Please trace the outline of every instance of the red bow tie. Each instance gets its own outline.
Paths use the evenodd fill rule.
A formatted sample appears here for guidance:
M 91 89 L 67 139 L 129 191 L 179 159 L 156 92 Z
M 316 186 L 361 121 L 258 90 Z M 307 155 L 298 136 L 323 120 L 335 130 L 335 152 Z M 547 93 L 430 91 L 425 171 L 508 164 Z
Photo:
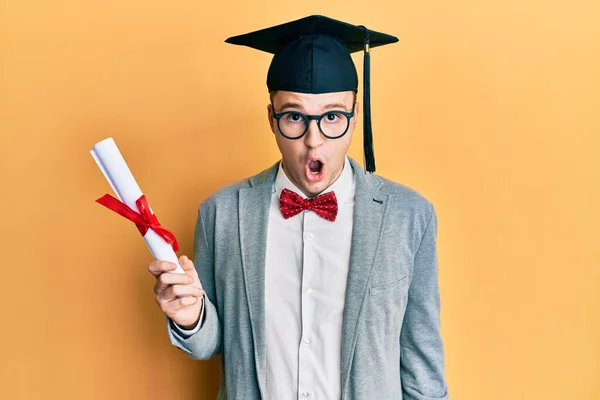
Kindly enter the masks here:
M 321 217 L 329 221 L 334 222 L 337 216 L 338 210 L 338 206 L 337 199 L 334 192 L 329 192 L 311 199 L 306 199 L 294 192 L 284 188 L 280 197 L 280 208 L 285 220 L 298 214 L 302 211 L 309 210 L 314 212 Z

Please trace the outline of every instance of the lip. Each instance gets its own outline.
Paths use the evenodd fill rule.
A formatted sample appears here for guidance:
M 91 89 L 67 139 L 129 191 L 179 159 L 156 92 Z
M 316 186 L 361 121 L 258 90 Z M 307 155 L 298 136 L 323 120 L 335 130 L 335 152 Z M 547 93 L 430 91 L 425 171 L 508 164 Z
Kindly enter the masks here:
M 307 160 L 307 161 L 305 165 L 305 176 L 309 183 L 315 183 L 319 182 L 323 179 L 326 165 L 325 164 L 322 159 L 321 159 L 317 157 L 312 157 Z M 313 174 L 310 170 L 309 166 L 311 161 L 319 161 L 321 164 L 321 169 L 319 173 L 317 174 Z

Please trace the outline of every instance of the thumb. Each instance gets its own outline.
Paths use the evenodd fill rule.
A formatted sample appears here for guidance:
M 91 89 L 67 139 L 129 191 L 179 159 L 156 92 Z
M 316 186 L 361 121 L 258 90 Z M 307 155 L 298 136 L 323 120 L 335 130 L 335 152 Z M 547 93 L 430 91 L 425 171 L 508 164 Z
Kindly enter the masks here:
M 186 274 L 191 277 L 195 279 L 198 279 L 198 275 L 193 263 L 187 256 L 184 255 L 179 258 L 179 262 Z

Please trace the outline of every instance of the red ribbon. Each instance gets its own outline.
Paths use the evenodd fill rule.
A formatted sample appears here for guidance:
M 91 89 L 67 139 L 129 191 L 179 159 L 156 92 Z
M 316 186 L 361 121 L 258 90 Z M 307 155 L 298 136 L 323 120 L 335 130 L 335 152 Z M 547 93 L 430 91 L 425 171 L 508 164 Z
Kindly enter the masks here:
M 167 243 L 171 245 L 176 253 L 179 249 L 179 246 L 175 237 L 174 234 L 161 226 L 155 214 L 151 212 L 145 195 L 142 195 L 136 202 L 136 204 L 141 213 L 138 213 L 125 204 L 109 194 L 106 194 L 95 201 L 100 204 L 119 214 L 129 220 L 135 223 L 139 231 L 143 236 L 147 233 L 148 229 L 151 229 L 164 239 Z

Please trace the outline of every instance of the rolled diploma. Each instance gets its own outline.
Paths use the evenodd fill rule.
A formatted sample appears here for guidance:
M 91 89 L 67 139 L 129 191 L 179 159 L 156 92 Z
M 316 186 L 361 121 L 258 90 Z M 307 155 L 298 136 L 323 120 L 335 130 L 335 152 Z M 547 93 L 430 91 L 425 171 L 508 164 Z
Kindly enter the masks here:
M 136 202 L 143 194 L 114 141 L 111 137 L 97 143 L 90 152 L 115 193 L 118 199 L 135 211 L 139 213 Z M 176 264 L 178 268 L 173 272 L 185 274 L 178 261 L 177 255 L 170 244 L 157 234 L 152 229 L 148 229 L 147 233 L 143 236 L 148 247 L 155 259 L 172 262 Z

